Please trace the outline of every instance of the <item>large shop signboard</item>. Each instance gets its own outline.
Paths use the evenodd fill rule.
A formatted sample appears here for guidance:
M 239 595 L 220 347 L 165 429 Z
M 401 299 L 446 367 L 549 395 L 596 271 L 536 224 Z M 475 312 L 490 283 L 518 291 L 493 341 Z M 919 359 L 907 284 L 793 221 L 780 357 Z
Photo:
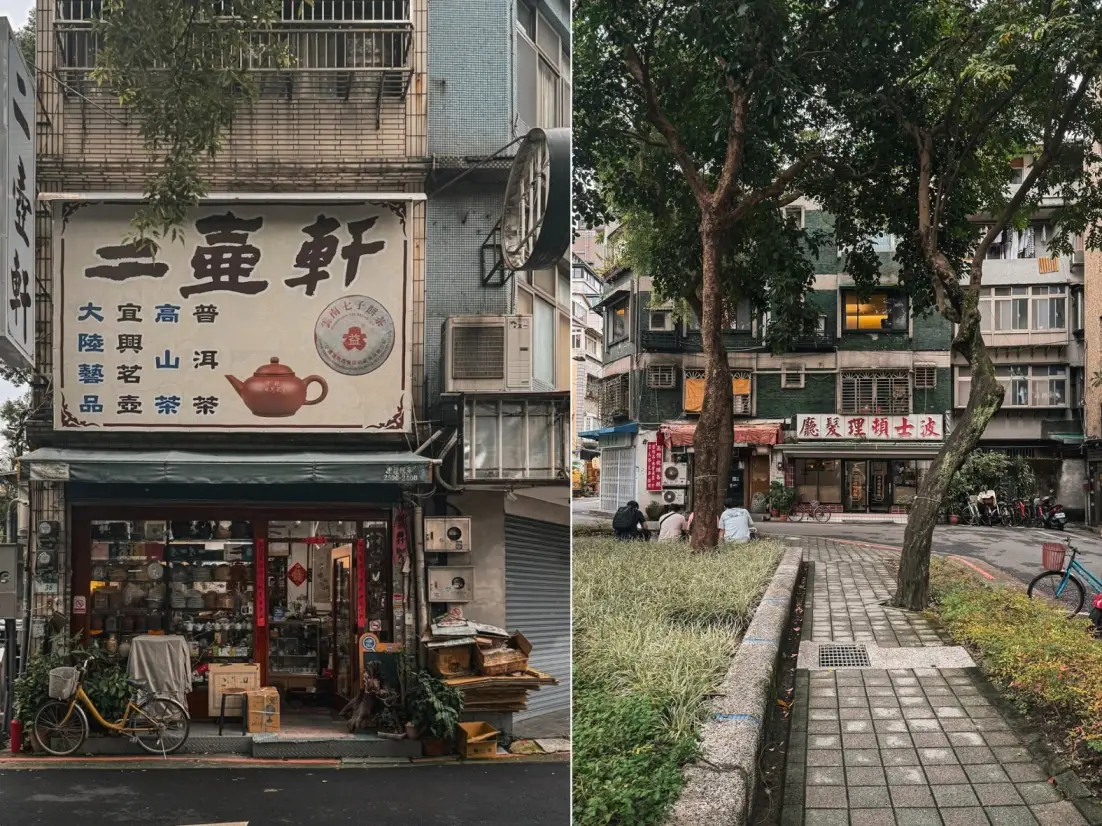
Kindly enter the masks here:
M 117 204 L 62 205 L 56 255 L 61 271 L 60 297 L 55 303 L 55 427 L 62 429 L 366 432 L 409 432 L 411 425 L 411 324 L 406 203 L 389 202 L 331 205 L 204 205 L 191 216 L 179 240 L 164 239 L 155 250 L 129 241 L 133 207 Z
M 902 441 L 941 440 L 944 436 L 944 417 L 940 414 L 915 414 L 895 416 L 865 415 L 797 414 L 796 419 L 796 436 L 798 440 L 847 440 Z

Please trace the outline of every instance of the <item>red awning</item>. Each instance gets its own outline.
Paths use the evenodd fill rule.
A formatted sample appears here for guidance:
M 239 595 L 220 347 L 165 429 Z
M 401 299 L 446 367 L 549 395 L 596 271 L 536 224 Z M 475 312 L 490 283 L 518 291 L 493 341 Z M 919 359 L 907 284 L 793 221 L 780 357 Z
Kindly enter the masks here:
M 733 435 L 733 443 L 738 444 L 765 445 L 774 445 L 781 442 L 781 426 L 776 424 L 759 424 L 755 425 L 735 425 Z M 696 427 L 696 422 L 685 422 L 662 425 L 661 431 L 670 446 L 681 447 L 692 445 Z

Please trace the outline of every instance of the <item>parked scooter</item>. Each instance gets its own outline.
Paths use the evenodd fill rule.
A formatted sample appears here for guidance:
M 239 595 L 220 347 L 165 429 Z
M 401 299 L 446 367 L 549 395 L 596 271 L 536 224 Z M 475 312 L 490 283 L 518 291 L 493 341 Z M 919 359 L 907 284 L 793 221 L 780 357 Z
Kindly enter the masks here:
M 1043 527 L 1056 530 L 1065 530 L 1067 518 L 1062 505 L 1054 501 L 1054 497 L 1051 493 L 1047 496 L 1034 498 L 1034 524 L 1038 527 Z

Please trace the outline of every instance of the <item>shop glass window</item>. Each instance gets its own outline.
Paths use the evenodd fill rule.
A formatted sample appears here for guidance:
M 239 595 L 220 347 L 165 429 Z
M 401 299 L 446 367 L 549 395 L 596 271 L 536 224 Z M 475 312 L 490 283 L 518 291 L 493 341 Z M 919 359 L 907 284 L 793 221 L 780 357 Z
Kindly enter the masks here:
M 892 485 L 892 495 L 891 504 L 895 506 L 907 506 L 912 504 L 931 464 L 932 460 L 892 460 L 890 464 L 890 469 Z
M 1037 286 L 1032 287 L 1033 302 L 1033 328 L 1040 331 L 1066 329 L 1066 305 L 1065 288 L 1062 284 L 1061 285 Z
M 613 344 L 628 338 L 628 301 L 625 300 L 610 307 L 610 328 L 611 334 L 609 343 Z
M 255 599 L 254 526 L 248 521 L 101 520 L 91 522 L 91 567 L 89 631 L 107 653 L 127 659 L 134 636 L 150 633 L 168 633 L 183 636 L 189 644 L 195 686 L 205 685 L 205 670 L 197 667 L 204 663 L 243 663 L 252 661 L 256 651 L 253 636 Z
M 464 456 L 466 476 L 469 480 L 482 479 L 524 478 L 543 479 L 557 478 L 564 470 L 565 447 L 569 417 L 553 403 L 530 401 L 496 401 L 492 402 L 469 402 L 466 411 L 466 429 L 464 441 Z
M 871 333 L 880 332 L 908 332 L 908 301 L 906 295 L 885 291 L 874 291 L 866 300 L 862 300 L 856 292 L 844 292 L 843 329 L 847 331 Z
M 818 501 L 824 504 L 841 504 L 842 482 L 841 461 L 836 459 L 795 459 L 794 483 L 800 502 Z
M 910 376 L 907 371 L 879 371 L 841 373 L 841 414 L 905 414 L 911 412 L 911 385 Z

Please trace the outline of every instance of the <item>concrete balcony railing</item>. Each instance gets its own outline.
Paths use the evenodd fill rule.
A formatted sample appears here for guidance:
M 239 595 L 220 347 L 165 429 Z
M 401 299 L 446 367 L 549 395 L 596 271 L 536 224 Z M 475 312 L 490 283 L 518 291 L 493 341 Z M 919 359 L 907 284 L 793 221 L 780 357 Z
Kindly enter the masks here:
M 987 331 L 983 332 L 984 341 L 988 347 L 1057 346 L 1067 346 L 1072 340 L 1069 329 L 1062 330 L 1028 331 Z
M 1059 258 L 1047 258 L 1043 257 L 1007 260 L 991 259 L 985 260 L 983 267 L 983 282 L 984 286 L 1009 285 L 1027 285 L 1045 283 L 1065 283 L 1072 275 L 1072 260 L 1067 255 Z

